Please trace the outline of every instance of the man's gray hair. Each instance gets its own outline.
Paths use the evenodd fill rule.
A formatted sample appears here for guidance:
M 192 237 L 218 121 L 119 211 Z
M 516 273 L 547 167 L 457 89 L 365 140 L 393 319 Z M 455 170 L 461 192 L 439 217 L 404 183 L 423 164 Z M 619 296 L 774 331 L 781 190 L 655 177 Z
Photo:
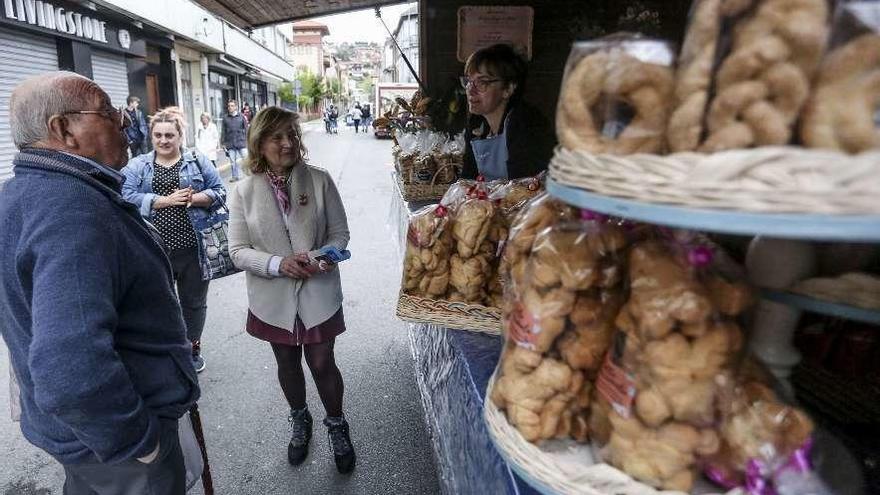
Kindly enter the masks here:
M 73 72 L 57 71 L 29 78 L 17 86 L 13 91 L 10 102 L 10 119 L 11 135 L 16 147 L 20 149 L 48 138 L 48 121 L 52 116 L 80 110 L 86 110 L 96 97 L 102 96 L 106 99 L 106 94 L 91 80 Z

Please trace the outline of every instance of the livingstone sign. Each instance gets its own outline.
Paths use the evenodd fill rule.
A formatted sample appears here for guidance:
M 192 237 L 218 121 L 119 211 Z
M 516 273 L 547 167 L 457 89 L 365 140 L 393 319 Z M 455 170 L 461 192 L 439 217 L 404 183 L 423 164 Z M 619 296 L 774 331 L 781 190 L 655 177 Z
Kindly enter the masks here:
M 6 18 L 81 38 L 100 43 L 108 44 L 106 22 L 95 19 L 77 12 L 70 11 L 62 7 L 57 7 L 50 3 L 37 0 L 3 0 Z

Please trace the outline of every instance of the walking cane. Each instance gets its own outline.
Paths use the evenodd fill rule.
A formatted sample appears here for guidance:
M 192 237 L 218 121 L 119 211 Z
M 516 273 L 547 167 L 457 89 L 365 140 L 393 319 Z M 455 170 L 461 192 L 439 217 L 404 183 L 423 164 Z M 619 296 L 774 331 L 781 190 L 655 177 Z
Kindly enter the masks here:
M 194 404 L 189 411 L 190 420 L 202 455 L 203 465 L 202 481 L 205 495 L 214 495 L 213 484 L 209 464 L 204 434 L 201 421 L 198 405 Z

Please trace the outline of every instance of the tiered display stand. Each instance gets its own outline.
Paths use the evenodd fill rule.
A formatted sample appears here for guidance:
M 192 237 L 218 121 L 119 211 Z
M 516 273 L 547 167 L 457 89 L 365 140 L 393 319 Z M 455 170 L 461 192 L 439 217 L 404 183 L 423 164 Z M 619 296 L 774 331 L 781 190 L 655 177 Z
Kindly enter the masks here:
M 667 156 L 645 155 L 617 156 L 589 154 L 558 149 L 551 165 L 547 189 L 551 195 L 572 205 L 600 213 L 653 224 L 696 231 L 755 236 L 745 261 L 751 282 L 762 290 L 762 299 L 756 307 L 750 335 L 750 349 L 776 375 L 791 394 L 788 378 L 801 357 L 791 342 L 802 310 L 871 323 L 880 323 L 880 313 L 800 296 L 786 291 L 793 284 L 815 273 L 815 251 L 809 241 L 880 243 L 880 152 L 851 156 L 838 153 L 783 147 L 724 152 L 711 155 L 688 153 Z M 591 448 L 549 444 L 540 449 L 525 441 L 490 401 L 483 412 L 492 440 L 511 467 L 541 493 L 658 493 L 607 465 L 593 462 L 596 453 Z M 830 456 L 836 461 L 816 467 L 836 492 L 849 494 L 862 477 L 856 462 L 836 438 L 816 430 L 816 457 Z M 582 468 L 574 469 L 567 461 L 578 448 Z M 703 493 L 712 488 L 698 485 L 694 491 Z

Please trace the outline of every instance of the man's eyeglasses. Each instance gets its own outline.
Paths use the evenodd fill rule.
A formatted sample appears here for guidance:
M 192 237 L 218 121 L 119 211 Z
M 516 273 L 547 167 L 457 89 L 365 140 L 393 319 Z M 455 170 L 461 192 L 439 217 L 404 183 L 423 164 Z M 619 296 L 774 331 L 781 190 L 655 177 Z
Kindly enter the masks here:
M 478 92 L 483 92 L 487 90 L 490 84 L 501 81 L 501 79 L 497 79 L 479 78 L 471 79 L 466 76 L 460 76 L 460 83 L 462 87 L 467 90 L 469 86 L 473 85 L 474 89 Z
M 129 114 L 121 107 L 119 108 L 115 108 L 103 110 L 84 110 L 64 112 L 62 115 L 74 114 L 95 115 L 100 115 L 114 122 L 118 122 L 121 129 L 127 128 L 132 125 L 132 122 Z

